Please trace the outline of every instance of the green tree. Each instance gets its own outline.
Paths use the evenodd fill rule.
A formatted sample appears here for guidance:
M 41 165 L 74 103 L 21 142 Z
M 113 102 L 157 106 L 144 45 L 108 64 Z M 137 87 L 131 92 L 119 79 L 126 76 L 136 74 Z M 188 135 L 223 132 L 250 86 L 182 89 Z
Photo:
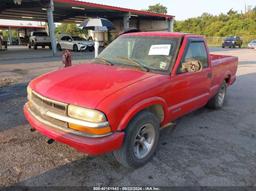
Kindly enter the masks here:
M 157 4 L 149 6 L 147 10 L 148 11 L 156 13 L 167 14 L 167 7 L 166 7 L 159 3 L 157 3 Z
M 220 44 L 223 37 L 234 35 L 241 36 L 245 44 L 246 44 L 253 39 L 256 39 L 256 11 L 251 11 L 244 13 L 239 13 L 231 9 L 225 14 L 221 14 L 216 16 L 205 13 L 198 17 L 192 18 L 187 19 L 183 21 L 176 21 L 174 25 L 175 31 L 179 32 L 183 32 L 199 34 L 203 35 L 207 37 L 221 37 L 215 39 L 220 39 L 220 41 L 215 44 Z
M 56 27 L 55 33 L 58 34 L 64 34 L 77 35 L 81 35 L 86 33 L 87 32 L 79 28 L 76 24 L 70 23 L 63 23 L 61 24 L 60 25 Z

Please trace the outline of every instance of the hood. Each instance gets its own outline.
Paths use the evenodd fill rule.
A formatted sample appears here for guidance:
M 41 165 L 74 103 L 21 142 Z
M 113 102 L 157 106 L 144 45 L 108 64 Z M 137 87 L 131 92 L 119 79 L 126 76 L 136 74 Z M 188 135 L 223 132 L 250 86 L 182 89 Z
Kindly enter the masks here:
M 54 100 L 66 103 L 71 104 L 77 105 L 89 108 L 95 108 L 100 101 L 106 97 L 130 85 L 138 82 L 142 80 L 150 77 L 155 74 L 137 70 L 134 68 L 126 68 L 117 66 L 113 66 L 101 64 L 87 63 L 89 64 L 82 64 L 52 72 L 48 73 L 33 80 L 30 84 L 31 88 L 35 91 L 43 96 L 47 97 Z

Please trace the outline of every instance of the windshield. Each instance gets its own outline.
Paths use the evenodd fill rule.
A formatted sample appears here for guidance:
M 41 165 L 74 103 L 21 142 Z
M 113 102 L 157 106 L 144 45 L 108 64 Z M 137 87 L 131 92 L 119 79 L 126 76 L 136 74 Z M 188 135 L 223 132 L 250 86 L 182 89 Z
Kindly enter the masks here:
M 228 37 L 224 40 L 228 41 L 232 41 L 236 39 L 233 37 Z
M 72 39 L 75 41 L 85 41 L 85 39 L 78 36 L 72 36 Z
M 175 60 L 177 53 L 178 47 L 180 42 L 180 38 L 166 37 L 153 37 L 147 36 L 149 37 L 135 36 L 121 36 L 114 41 L 104 50 L 102 52 L 97 58 L 107 61 L 112 64 L 119 65 L 127 65 L 139 67 L 152 71 L 168 71 L 173 64 Z

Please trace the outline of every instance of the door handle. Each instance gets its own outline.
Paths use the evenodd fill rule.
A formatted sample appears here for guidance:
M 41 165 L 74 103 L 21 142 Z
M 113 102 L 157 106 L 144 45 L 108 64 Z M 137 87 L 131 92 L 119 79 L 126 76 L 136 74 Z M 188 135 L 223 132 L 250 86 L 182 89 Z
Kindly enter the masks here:
M 212 72 L 210 72 L 207 74 L 207 78 L 212 78 Z

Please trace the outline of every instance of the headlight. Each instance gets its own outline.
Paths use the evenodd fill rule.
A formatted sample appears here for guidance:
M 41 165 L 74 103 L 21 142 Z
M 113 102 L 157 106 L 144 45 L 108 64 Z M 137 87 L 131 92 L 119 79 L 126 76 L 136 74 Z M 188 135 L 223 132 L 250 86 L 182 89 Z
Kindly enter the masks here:
M 101 112 L 96 110 L 88 109 L 72 105 L 69 105 L 68 108 L 68 113 L 69 117 L 75 118 L 78 119 L 89 122 L 96 123 L 106 122 L 106 118 L 104 114 Z M 80 125 L 72 123 L 68 123 L 69 128 L 79 131 L 84 132 L 91 135 L 99 136 L 103 136 L 108 134 L 111 133 L 111 129 L 108 125 L 101 127 L 90 127 L 82 125 Z
M 27 86 L 27 99 L 30 100 L 31 100 L 32 92 L 32 88 L 31 90 L 30 86 Z
M 98 123 L 101 122 L 105 122 L 106 120 L 106 119 L 105 115 L 101 112 L 96 110 L 88 109 L 72 105 L 69 105 L 68 108 L 68 115 L 71 117 L 82 120 L 90 122 Z

